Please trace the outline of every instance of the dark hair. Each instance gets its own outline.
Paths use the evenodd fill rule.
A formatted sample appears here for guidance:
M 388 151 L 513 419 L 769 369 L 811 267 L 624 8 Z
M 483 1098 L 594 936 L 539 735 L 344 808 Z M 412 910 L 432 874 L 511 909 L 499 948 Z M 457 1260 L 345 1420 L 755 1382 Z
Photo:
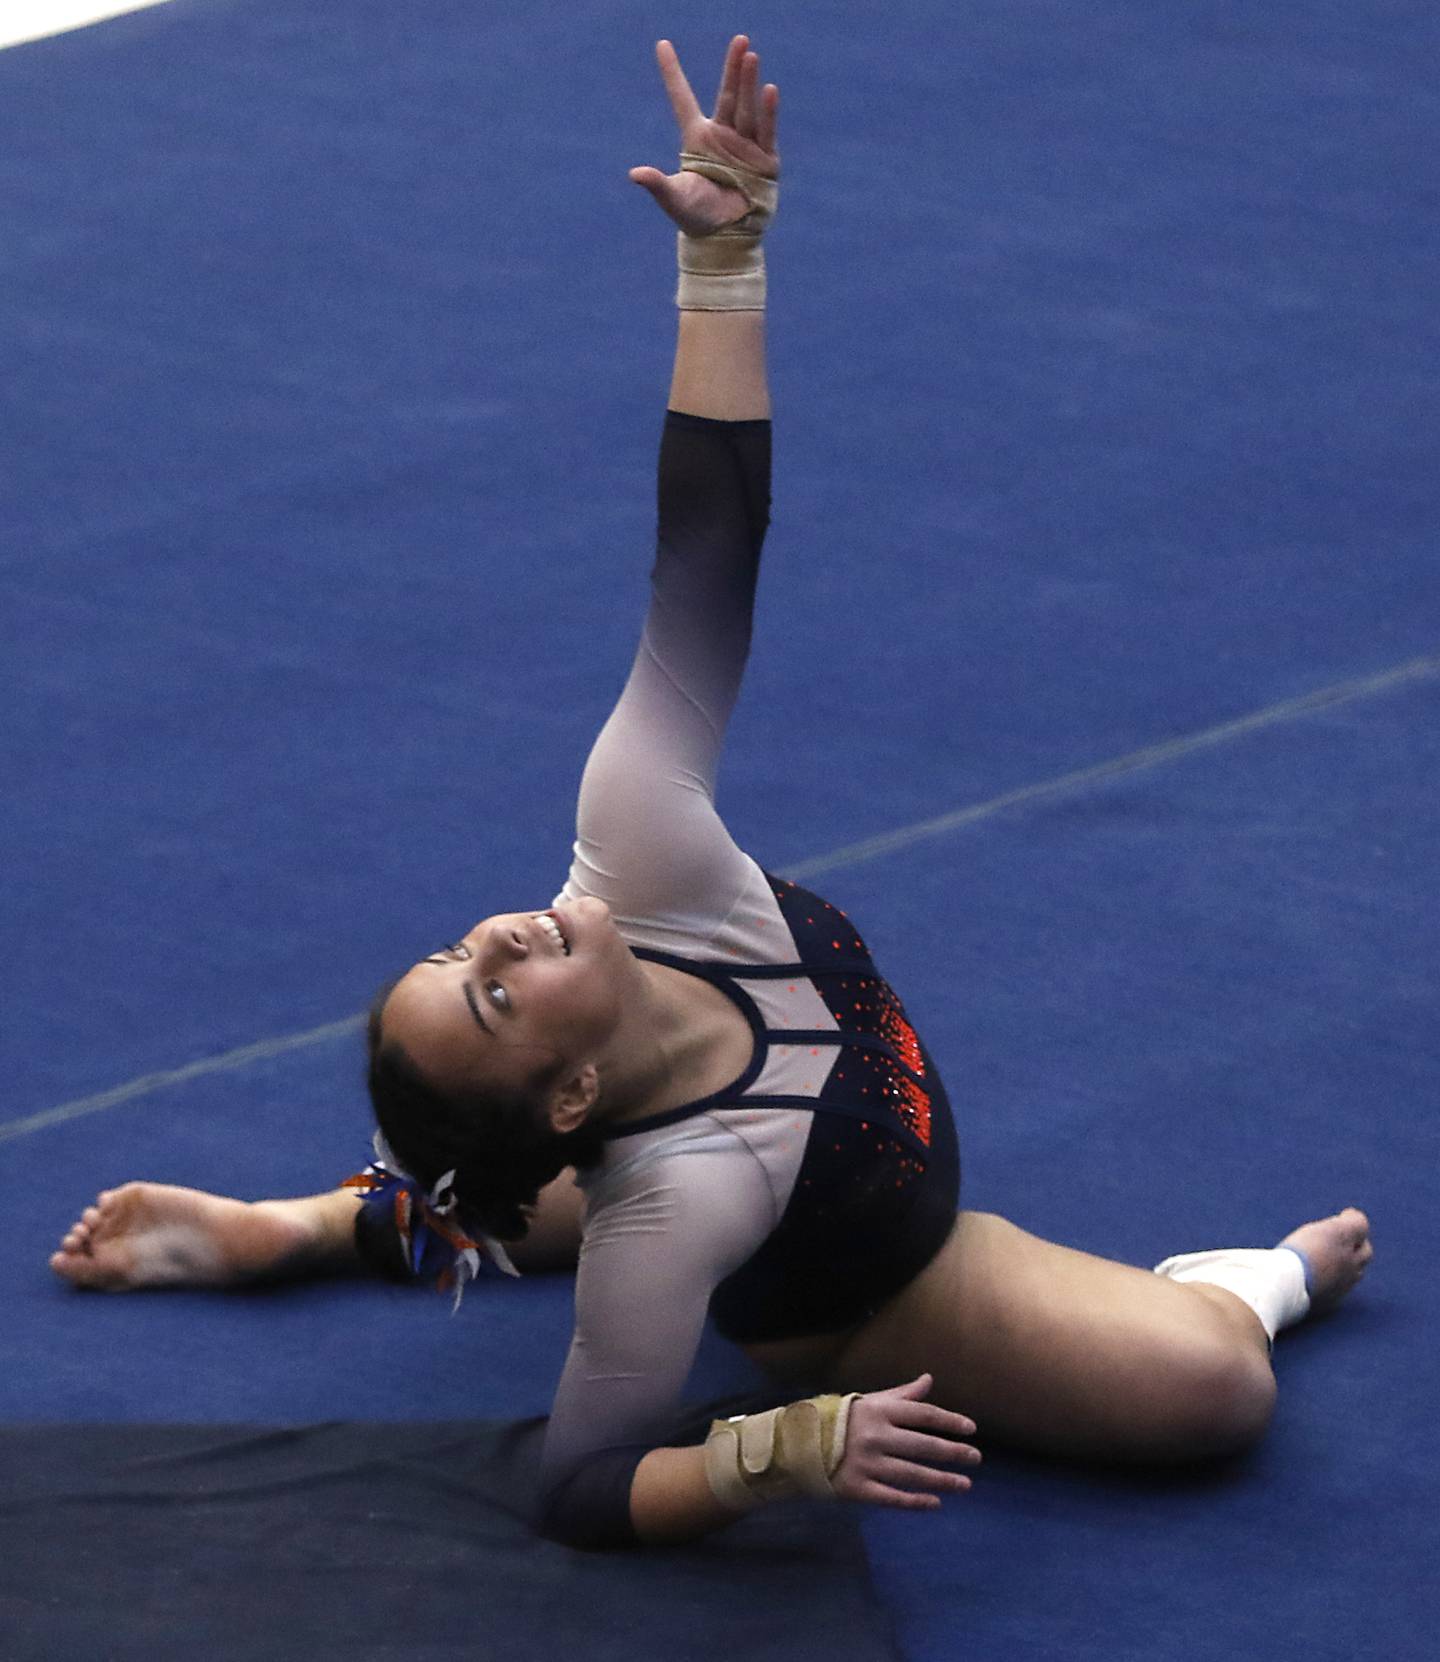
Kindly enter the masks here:
M 435 1088 L 403 1046 L 383 1039 L 381 1016 L 393 982 L 373 1000 L 367 1023 L 368 1089 L 380 1131 L 404 1169 L 428 1190 L 452 1168 L 461 1227 L 509 1241 L 524 1238 L 540 1191 L 567 1167 L 596 1165 L 604 1148 L 599 1129 L 587 1124 L 569 1133 L 557 1133 L 546 1123 L 543 1106 L 547 1092 L 558 1080 L 565 1064 L 558 1058 L 520 1090 L 490 1089 L 447 1093 Z

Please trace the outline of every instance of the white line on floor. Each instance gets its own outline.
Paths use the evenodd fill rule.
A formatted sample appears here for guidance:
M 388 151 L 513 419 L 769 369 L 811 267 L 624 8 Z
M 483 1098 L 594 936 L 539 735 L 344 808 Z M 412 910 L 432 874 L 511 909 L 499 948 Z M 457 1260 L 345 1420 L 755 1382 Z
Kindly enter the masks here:
M 1440 657 L 1420 657 L 1375 675 L 1348 680 L 1179 738 L 1139 749 L 1116 758 L 1002 794 L 987 801 L 856 842 L 786 868 L 782 875 L 797 880 L 859 863 L 980 821 L 1015 807 L 1055 797 L 1104 780 L 1135 773 L 1298 717 L 1375 695 L 1407 683 L 1440 675 Z M 167 1071 L 145 1075 L 115 1088 L 0 1125 L 0 1142 L 109 1108 L 165 1088 L 356 1033 L 365 1019 L 357 1015 L 297 1033 L 271 1038 Z
M 0 1142 L 112 1107 L 129 1100 L 201 1077 L 240 1068 L 265 1059 L 358 1032 L 366 1018 L 358 1014 L 308 1030 L 264 1040 L 170 1070 L 148 1074 L 101 1093 L 79 1099 L 0 1126 Z
M 1226 742 L 1250 732 L 1316 711 L 1370 696 L 1404 683 L 1440 674 L 1440 656 L 1416 659 L 1376 675 L 1347 681 L 1261 709 L 1246 716 L 997 796 L 987 801 L 844 846 L 789 868 L 784 875 L 797 880 L 864 861 L 992 816 L 1015 806 L 1059 795 L 1099 781 L 1142 770 Z

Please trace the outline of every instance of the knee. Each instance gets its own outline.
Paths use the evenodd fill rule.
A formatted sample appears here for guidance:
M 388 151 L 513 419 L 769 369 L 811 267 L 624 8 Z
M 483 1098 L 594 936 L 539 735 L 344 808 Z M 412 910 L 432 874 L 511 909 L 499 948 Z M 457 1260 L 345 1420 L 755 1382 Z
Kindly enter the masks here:
M 1221 1338 L 1191 1346 L 1179 1361 L 1175 1395 L 1175 1458 L 1183 1460 L 1214 1458 L 1241 1452 L 1257 1443 L 1268 1428 L 1276 1400 L 1276 1383 L 1267 1358 L 1257 1348 Z

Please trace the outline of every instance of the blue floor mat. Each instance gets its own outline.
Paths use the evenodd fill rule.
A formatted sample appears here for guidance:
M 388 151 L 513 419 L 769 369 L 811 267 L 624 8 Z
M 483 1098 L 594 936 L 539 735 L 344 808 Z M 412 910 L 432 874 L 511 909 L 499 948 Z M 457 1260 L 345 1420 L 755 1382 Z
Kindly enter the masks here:
M 1259 1454 L 1203 1481 L 1143 1483 L 995 1458 L 974 1495 L 939 1518 L 867 1517 L 873 1571 L 911 1659 L 1421 1655 L 1435 1599 L 1433 1260 L 1440 961 L 1430 920 L 1437 856 L 1437 421 L 1434 13 L 1417 3 L 1184 9 L 1029 0 L 871 10 L 778 6 L 757 37 L 784 88 L 785 202 L 771 245 L 778 490 L 755 660 L 726 765 L 724 805 L 743 842 L 777 869 L 1161 744 L 1172 757 L 1037 797 L 812 879 L 856 915 L 943 1067 L 961 1119 L 969 1201 L 1081 1246 L 1142 1262 L 1227 1237 L 1259 1241 L 1353 1198 L 1373 1212 L 1381 1257 L 1353 1310 L 1281 1343 L 1281 1416 Z M 705 86 L 730 21 L 691 1 L 486 12 L 449 0 L 402 12 L 373 0 L 176 0 L 152 12 L 0 53 L 0 151 L 9 227 L 0 295 L 0 637 L 10 713 L 0 732 L 0 845 L 7 861 L 3 1287 L 11 1366 L 0 1371 L 0 1415 L 17 1422 L 492 1420 L 542 1413 L 568 1337 L 564 1280 L 495 1288 L 452 1323 L 441 1302 L 344 1282 L 228 1298 L 76 1299 L 50 1283 L 44 1253 L 96 1188 L 136 1174 L 254 1194 L 325 1187 L 366 1157 L 358 1040 L 341 1033 L 27 1129 L 33 1119 L 137 1079 L 334 1024 L 459 919 L 549 898 L 565 865 L 575 775 L 625 670 L 643 595 L 669 323 L 666 236 L 623 172 L 672 148 L 647 43 L 671 33 Z M 1186 738 L 1387 671 L 1373 690 L 1187 751 Z M 695 1386 L 723 1390 L 748 1376 L 713 1346 Z

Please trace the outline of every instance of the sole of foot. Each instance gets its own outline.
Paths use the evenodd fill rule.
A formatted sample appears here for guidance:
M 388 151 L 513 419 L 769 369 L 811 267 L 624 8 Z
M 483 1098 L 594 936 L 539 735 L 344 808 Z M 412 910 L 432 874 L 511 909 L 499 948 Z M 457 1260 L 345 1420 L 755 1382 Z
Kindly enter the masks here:
M 182 1187 L 136 1181 L 100 1194 L 70 1229 L 48 1262 L 57 1275 L 79 1289 L 123 1291 L 163 1287 L 220 1287 L 240 1284 L 273 1272 L 306 1243 L 306 1233 L 293 1217 L 265 1204 L 252 1204 Z

